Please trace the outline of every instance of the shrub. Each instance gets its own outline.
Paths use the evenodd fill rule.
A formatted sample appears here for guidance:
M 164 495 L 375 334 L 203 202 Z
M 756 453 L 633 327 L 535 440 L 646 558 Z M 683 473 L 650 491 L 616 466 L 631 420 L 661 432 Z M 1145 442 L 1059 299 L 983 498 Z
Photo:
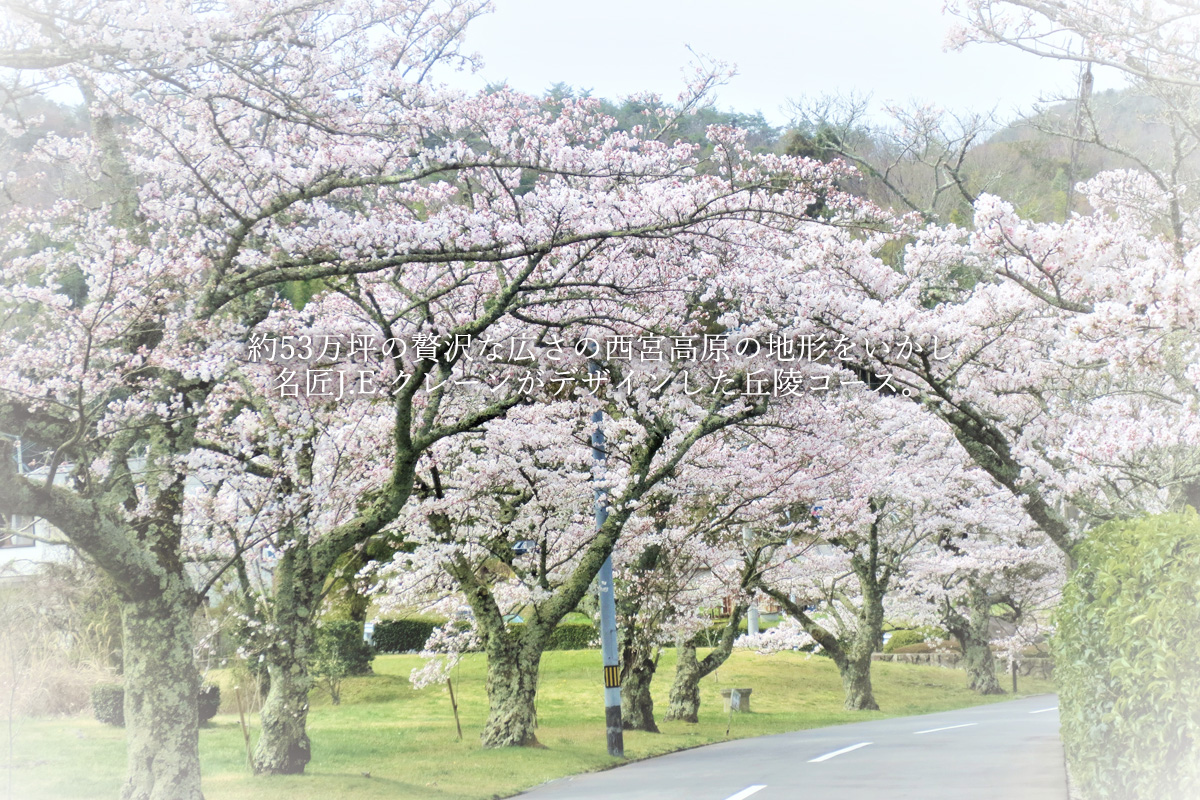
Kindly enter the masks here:
M 884 644 L 883 649 L 883 653 L 892 653 L 901 648 L 925 643 L 925 635 L 921 632 L 914 630 L 899 630 L 892 632 L 892 634 Z
M 219 686 L 209 684 L 201 686 L 198 697 L 198 704 L 199 720 L 202 724 L 212 719 L 217 713 L 219 709 L 221 700 Z
M 937 641 L 946 639 L 946 632 L 940 629 L 928 627 L 923 628 L 893 631 L 883 648 L 883 653 L 892 653 L 902 648 L 906 648 L 913 645 L 924 645 L 927 640 Z M 930 648 L 926 648 L 917 652 L 928 652 Z M 905 652 L 914 652 L 907 649 Z
M 324 621 L 317 627 L 316 650 L 312 667 L 313 673 L 327 688 L 335 705 L 340 704 L 341 681 L 347 676 L 371 673 L 370 663 L 375 654 L 374 648 L 363 640 L 362 624 L 352 621 L 342 620 L 338 621 Z
M 429 620 L 408 619 L 386 620 L 376 623 L 372 637 L 375 650 L 380 653 L 401 653 L 421 650 L 435 628 L 440 624 Z
M 1155 516 L 1104 524 L 1072 552 L 1077 562 L 1055 614 L 1057 631 L 1051 642 L 1059 694 L 1062 740 L 1072 775 L 1084 795 L 1095 800 L 1178 800 L 1200 797 L 1200 671 L 1200 605 L 1196 602 L 1200 579 L 1200 517 L 1191 509 L 1187 513 Z
M 345 662 L 346 675 L 354 676 L 372 673 L 371 663 L 375 656 L 375 648 L 363 640 L 363 623 L 347 620 L 327 621 L 320 622 L 317 629 L 317 649 L 319 654 L 323 649 Z
M 93 686 L 91 690 L 91 702 L 95 718 L 102 723 L 114 726 L 123 727 L 125 723 L 124 716 L 124 691 L 122 685 L 106 683 L 100 683 Z
M 435 628 L 443 624 L 427 620 L 402 619 L 377 622 L 373 636 L 375 651 L 382 653 L 401 653 L 421 650 Z M 546 650 L 563 650 L 586 649 L 599 646 L 597 630 L 593 624 L 588 622 L 565 622 L 558 625 L 552 633 Z M 509 628 L 520 629 L 524 627 L 524 623 L 509 623 Z
M 592 623 L 560 623 L 552 632 L 545 650 L 569 650 L 599 648 L 598 631 Z M 519 630 L 524 628 L 524 623 L 509 623 L 508 628 Z
M 551 637 L 551 643 L 548 649 L 555 650 L 566 650 L 587 649 L 599 646 L 598 641 L 598 632 L 595 626 L 590 623 L 561 623 L 554 630 Z

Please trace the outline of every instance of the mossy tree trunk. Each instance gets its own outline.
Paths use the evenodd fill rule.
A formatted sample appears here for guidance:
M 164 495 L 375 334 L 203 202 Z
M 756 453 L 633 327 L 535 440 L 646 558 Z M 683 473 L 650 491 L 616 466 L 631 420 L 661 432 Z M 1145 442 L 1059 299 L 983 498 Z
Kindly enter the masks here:
M 845 697 L 844 705 L 847 710 L 878 710 L 878 705 L 874 697 L 871 677 L 872 655 L 881 641 L 884 614 L 883 603 L 887 580 L 881 577 L 878 561 L 877 523 L 872 525 L 872 532 L 865 557 L 857 554 L 851 558 L 851 566 L 858 580 L 861 598 L 856 617 L 856 630 L 842 649 L 842 659 L 834 659 L 841 675 Z
M 266 662 L 270 683 L 268 693 L 260 714 L 262 732 L 252 757 L 255 774 L 302 774 L 311 757 L 311 745 L 306 730 L 310 691 L 314 683 L 310 670 L 315 641 L 315 614 L 319 600 L 314 594 L 315 579 L 312 573 L 309 549 L 301 536 L 296 544 L 285 551 L 274 569 L 274 620 L 273 641 L 266 651 Z
M 1000 685 L 996 672 L 994 655 L 987 640 L 968 637 L 963 643 L 964 664 L 967 674 L 969 688 L 983 695 L 992 695 L 1005 694 L 1004 690 Z
M 702 677 L 695 644 L 691 642 L 684 642 L 677 647 L 677 665 L 669 696 L 669 705 L 665 720 L 698 723 L 700 700 L 699 684 Z
M 704 660 L 698 660 L 695 639 L 682 643 L 677 647 L 678 656 L 675 676 L 670 690 L 668 711 L 665 718 L 669 721 L 679 721 L 698 724 L 700 701 L 699 683 L 702 679 L 720 667 L 731 654 L 733 643 L 736 638 L 741 619 L 746 609 L 746 604 L 737 604 L 725 626 L 717 646 L 705 656 Z
M 994 655 L 990 647 L 990 636 L 989 632 L 993 599 L 984 586 L 977 581 L 971 579 L 968 600 L 968 612 L 965 616 L 947 602 L 943 609 L 943 619 L 949 632 L 959 641 L 963 654 L 963 661 L 969 688 L 983 695 L 996 695 L 1005 693 L 999 682 L 996 672 Z
M 517 746 L 536 747 L 540 745 L 536 736 L 536 702 L 540 663 L 544 642 L 539 631 L 523 631 L 519 633 L 506 630 L 492 630 L 485 633 L 485 648 L 488 658 L 486 688 L 489 705 L 489 713 L 481 735 L 481 745 L 486 748 Z
M 865 658 L 859 653 L 840 659 L 835 659 L 843 685 L 844 695 L 844 707 L 848 710 L 878 710 L 879 707 L 873 695 L 870 652 L 868 651 Z
M 252 755 L 255 774 L 302 774 L 311 757 L 311 743 L 307 734 L 308 696 L 314 684 L 311 661 L 315 655 L 316 627 L 325 586 L 344 555 L 374 536 L 399 513 L 411 494 L 415 456 L 409 451 L 405 458 L 397 458 L 390 481 L 346 523 L 327 531 L 313 531 L 307 528 L 308 513 L 303 508 L 296 516 L 296 522 L 277 533 L 275 544 L 282 554 L 272 571 L 272 585 L 264 595 L 252 585 L 243 563 L 236 564 L 242 587 L 245 613 L 270 631 L 271 639 L 262 646 L 268 687 L 260 716 L 262 732 Z M 283 501 L 313 484 L 313 441 L 308 440 L 295 450 L 296 474 L 278 481 L 280 497 Z M 280 451 L 272 457 L 282 459 Z
M 275 656 L 268 663 L 270 686 L 260 714 L 262 732 L 253 753 L 253 766 L 255 774 L 302 774 L 311 757 L 311 745 L 306 730 L 307 716 L 309 708 L 308 695 L 314 683 L 307 663 L 298 659 Z
M 123 604 L 122 618 L 124 665 L 127 769 L 120 800 L 201 800 L 197 698 L 200 682 L 193 655 L 193 619 L 197 598 L 183 575 L 172 576 L 163 591 L 155 596 L 131 599 Z
M 622 729 L 659 733 L 655 720 L 651 686 L 657 666 L 659 648 L 657 642 L 662 621 L 661 612 L 645 614 L 644 597 L 638 589 L 632 589 L 616 602 L 620 639 L 621 724 Z M 629 579 L 622 584 L 632 587 L 653 585 L 638 578 L 659 570 L 669 574 L 672 566 L 663 547 L 656 543 L 645 547 L 634 562 L 628 566 Z
M 657 647 L 628 653 L 628 659 L 622 666 L 622 688 L 621 701 L 622 727 L 627 730 L 637 730 L 655 733 L 659 732 L 654 717 L 653 700 L 651 694 L 651 683 L 657 667 L 658 657 L 657 651 L 652 655 L 647 650 L 657 650 Z

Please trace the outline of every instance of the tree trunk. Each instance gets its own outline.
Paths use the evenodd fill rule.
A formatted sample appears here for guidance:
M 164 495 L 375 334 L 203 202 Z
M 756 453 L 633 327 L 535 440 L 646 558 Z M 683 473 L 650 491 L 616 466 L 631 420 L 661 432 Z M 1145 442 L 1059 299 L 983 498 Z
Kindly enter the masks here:
M 311 757 L 311 744 L 306 732 L 307 715 L 309 708 L 308 698 L 313 682 L 306 663 L 299 659 L 275 657 L 268 662 L 270 689 L 260 713 L 262 732 L 255 749 L 253 760 L 255 774 L 302 774 Z
M 294 546 L 285 552 L 275 566 L 273 578 L 275 640 L 266 652 L 267 673 L 269 677 L 269 690 L 260 714 L 262 731 L 253 756 L 255 774 L 302 774 L 311 757 L 311 744 L 306 732 L 307 715 L 309 710 L 308 696 L 314 682 L 310 672 L 310 661 L 315 651 L 314 613 L 318 603 L 308 545 L 301 535 Z
M 487 636 L 487 654 L 488 658 L 486 688 L 489 704 L 489 715 L 481 735 L 481 742 L 484 749 L 511 746 L 541 747 L 535 735 L 536 719 L 535 707 L 541 647 L 524 636 L 511 638 L 506 632 Z
M 995 671 L 995 660 L 989 644 L 989 631 L 991 616 L 991 598 L 981 585 L 972 585 L 970 597 L 970 617 L 965 620 L 958 618 L 952 632 L 959 641 L 963 651 L 963 661 L 967 674 L 969 688 L 983 695 L 1004 694 Z
M 967 674 L 969 688 L 983 695 L 993 695 L 1005 693 L 999 683 L 995 668 L 995 660 L 987 640 L 980 641 L 972 637 L 968 637 L 965 641 L 960 640 L 963 646 L 963 659 Z
M 657 659 L 638 653 L 623 677 L 621 699 L 622 727 L 626 730 L 638 730 L 655 733 L 660 732 L 654 720 L 653 703 L 651 695 L 651 682 L 657 666 Z
M 844 706 L 847 710 L 879 710 L 873 694 L 870 666 L 871 667 L 870 648 L 866 648 L 866 654 L 858 653 L 842 660 L 838 665 L 845 695 Z
M 350 620 L 362 624 L 367 622 L 367 615 L 370 605 L 370 598 L 361 591 L 356 590 L 350 597 L 348 605 L 348 615 Z
M 871 506 L 875 513 L 870 529 L 867 554 L 855 553 L 851 559 L 851 565 L 856 575 L 861 593 L 861 600 L 857 615 L 857 624 L 853 639 L 836 662 L 842 679 L 845 697 L 844 706 L 847 710 L 879 710 L 873 694 L 871 678 L 872 654 L 882 647 L 882 632 L 884 616 L 883 602 L 891 572 L 880 563 L 879 539 L 883 508 L 872 499 Z
M 729 657 L 739 630 L 740 621 L 747 607 L 743 602 L 735 606 L 716 646 L 699 662 L 696 656 L 695 640 L 681 643 L 678 648 L 678 658 L 675 677 L 670 692 L 670 703 L 666 720 L 697 723 L 700 702 L 699 681 L 720 667 Z
M 120 800 L 202 800 L 198 739 L 199 725 L 197 703 L 200 680 L 194 661 L 192 627 L 195 598 L 182 575 L 172 575 L 161 595 L 124 602 L 123 615 L 127 773 Z
M 703 676 L 696 655 L 696 648 L 693 644 L 683 643 L 677 649 L 678 656 L 676 671 L 669 697 L 669 707 L 666 717 L 667 721 L 679 721 L 698 724 L 698 714 L 700 703 L 699 682 Z

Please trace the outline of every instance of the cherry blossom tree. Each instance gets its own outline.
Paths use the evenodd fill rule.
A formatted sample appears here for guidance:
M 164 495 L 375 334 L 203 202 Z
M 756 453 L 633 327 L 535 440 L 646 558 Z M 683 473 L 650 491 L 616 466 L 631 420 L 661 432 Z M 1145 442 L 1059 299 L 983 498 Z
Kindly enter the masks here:
M 796 499 L 810 490 L 812 460 L 805 434 L 777 423 L 778 412 L 706 442 L 691 457 L 672 483 L 679 485 L 671 515 L 686 535 L 670 552 L 676 563 L 676 583 L 665 584 L 676 614 L 673 624 L 659 632 L 663 645 L 673 637 L 677 650 L 677 664 L 670 691 L 666 719 L 695 723 L 699 721 L 700 681 L 725 663 L 738 639 L 741 623 L 756 593 L 750 588 L 758 574 L 760 562 L 769 558 L 773 550 L 760 546 L 752 531 L 787 528 L 789 515 L 796 511 Z M 718 631 L 712 631 L 703 612 L 710 611 L 717 597 L 729 606 L 729 615 Z M 701 659 L 696 652 L 702 639 L 711 643 L 715 634 L 716 642 Z
M 903 194 L 898 203 L 919 212 L 908 236 L 796 279 L 809 316 L 832 342 L 850 343 L 853 351 L 841 359 L 875 381 L 884 381 L 948 423 L 973 461 L 1013 494 L 1042 532 L 1065 553 L 1096 522 L 1135 512 L 1176 507 L 1200 499 L 1196 319 L 1195 205 L 1187 188 L 1194 178 L 1197 13 L 1187 4 L 1130 4 L 1092 0 L 1049 3 L 996 1 L 950 4 L 965 23 L 954 35 L 956 43 L 997 42 L 1044 57 L 1078 62 L 1085 69 L 1074 120 L 1058 131 L 1076 146 L 1105 146 L 1135 168 L 1107 173 L 1072 188 L 1087 209 L 1055 224 L 1023 220 L 1009 203 L 965 185 L 961 171 L 936 184 L 974 201 L 970 226 L 921 224 L 931 218 L 931 205 Z M 1133 80 L 1131 91 L 1153 98 L 1154 117 L 1166 134 L 1133 148 L 1106 138 L 1089 100 L 1091 65 L 1118 69 Z M 960 165 L 970 156 L 958 127 L 916 122 L 911 131 L 929 130 L 934 153 Z M 863 163 L 868 174 L 887 174 L 891 166 L 846 137 L 834 135 L 828 151 Z
M 825 426 L 826 436 L 808 446 L 813 448 L 808 489 L 814 511 L 810 522 L 796 521 L 782 528 L 756 531 L 756 547 L 764 552 L 753 585 L 776 601 L 834 661 L 843 680 L 847 710 L 877 709 L 870 680 L 871 654 L 881 647 L 886 601 L 904 573 L 908 561 L 932 538 L 957 526 L 970 505 L 971 495 L 990 482 L 980 471 L 968 468 L 945 426 L 929 414 L 916 413 L 903 398 L 865 397 L 867 389 L 847 390 L 841 402 L 820 408 L 820 415 L 836 415 L 850 426 Z
M 421 387 L 447 384 L 461 358 L 451 350 L 457 336 L 480 336 L 506 318 L 550 329 L 562 321 L 556 302 L 570 300 L 573 314 L 605 314 L 613 307 L 646 307 L 664 285 L 695 292 L 711 276 L 714 241 L 766 247 L 734 234 L 739 230 L 787 232 L 822 225 L 806 213 L 819 193 L 843 209 L 851 204 L 824 188 L 837 168 L 747 152 L 735 130 L 713 131 L 711 155 L 701 162 L 694 147 L 658 140 L 678 111 L 652 102 L 646 128 L 619 133 L 592 101 L 563 101 L 557 110 L 507 91 L 469 97 L 436 89 L 428 80 L 437 63 L 465 64 L 457 45 L 463 27 L 482 7 L 470 2 L 357 4 L 326 2 L 94 4 L 45 1 L 8 5 L 0 63 L 14 70 L 13 96 L 71 85 L 82 95 L 92 122 L 87 136 L 43 138 L 31 158 L 75 161 L 95 189 L 87 198 L 9 211 L 3 286 L 4 427 L 51 450 L 46 482 L 6 473 L 0 496 L 7 508 L 47 518 L 115 578 L 125 603 L 129 763 L 123 798 L 200 798 L 190 619 L 203 594 L 185 567 L 185 492 L 200 455 L 218 454 L 248 473 L 280 469 L 300 494 L 278 493 L 275 502 L 293 510 L 267 515 L 289 531 L 304 514 L 307 449 L 303 435 L 234 453 L 212 432 L 239 417 L 219 391 L 244 367 L 248 343 L 296 324 L 278 293 L 324 292 L 310 311 L 333 329 L 352 319 L 396 340 L 422 331 L 442 337 L 433 358 L 408 368 L 397 353 L 390 364 L 386 477 L 332 515 L 319 539 L 289 548 L 274 573 L 274 594 L 295 606 L 273 618 L 307 625 L 321 586 L 339 557 L 390 525 L 412 494 L 417 462 L 428 448 L 506 412 L 512 396 L 470 408 Z M 299 772 L 307 760 L 302 726 L 282 725 L 260 750 L 260 771 Z M 53 483 L 65 470 L 70 486 Z
M 1018 633 L 1022 622 L 1029 623 L 1053 605 L 1065 576 L 1063 554 L 1047 542 L 1030 523 L 1011 496 L 1002 490 L 975 496 L 971 518 L 931 539 L 908 560 L 906 571 L 897 586 L 892 614 L 913 624 L 944 627 L 960 644 L 969 687 L 982 694 L 1003 694 L 996 675 L 993 645 L 1019 638 L 1023 646 L 1031 641 Z
M 342 523 L 354 519 L 362 498 L 387 483 L 389 463 L 377 455 L 394 428 L 386 403 L 358 402 L 357 415 L 323 397 L 274 398 L 259 390 L 271 372 L 249 363 L 213 392 L 205 411 L 192 461 L 194 477 L 207 488 L 185 515 L 186 543 L 194 549 L 193 559 L 213 565 L 211 582 L 231 574 L 244 620 L 240 626 L 243 654 L 264 666 L 269 687 L 261 713 L 262 726 L 254 757 L 257 772 L 294 771 L 311 757 L 306 725 L 316 624 L 333 559 L 330 538 Z
M 698 722 L 699 681 L 726 661 L 747 606 L 744 583 L 750 571 L 743 562 L 740 530 L 733 530 L 728 509 L 705 508 L 705 498 L 694 482 L 678 475 L 670 481 L 670 492 L 645 502 L 638 520 L 643 530 L 627 530 L 615 553 L 617 611 L 621 648 L 622 724 L 626 729 L 658 732 L 650 690 L 662 647 L 675 644 L 681 657 L 673 678 L 667 720 Z M 732 601 L 731 614 L 721 629 L 717 646 L 702 661 L 696 658 L 697 635 L 708 632 L 716 599 Z M 706 444 L 719 443 L 717 447 L 700 447 L 677 472 L 687 474 L 695 472 L 698 459 L 710 460 L 723 437 L 712 437 Z M 704 472 L 711 476 L 716 470 L 712 462 Z
M 557 374 L 584 383 L 583 375 L 601 376 L 599 390 L 511 409 L 504 418 L 490 421 L 479 436 L 447 438 L 428 451 L 429 462 L 417 475 L 420 499 L 398 525 L 419 544 L 419 558 L 402 556 L 395 591 L 414 581 L 444 580 L 444 591 L 462 593 L 474 612 L 489 663 L 490 717 L 482 737 L 486 746 L 534 743 L 532 704 L 536 691 L 537 665 L 554 625 L 576 607 L 603 561 L 619 543 L 627 526 L 636 534 L 626 564 L 636 564 L 654 543 L 655 509 L 671 507 L 668 496 L 687 485 L 678 479 L 696 445 L 725 431 L 739 428 L 767 412 L 773 393 L 763 388 L 771 372 L 753 368 L 751 352 L 722 352 L 718 372 L 697 385 L 690 360 L 646 359 L 633 361 L 576 348 L 572 374 L 570 356 L 561 356 Z M 785 280 L 770 268 L 782 252 L 792 252 L 800 234 L 815 257 L 855 234 L 835 224 L 814 224 L 781 238 L 773 228 L 758 225 L 727 231 L 722 239 L 689 242 L 682 262 L 695 269 L 679 284 L 670 274 L 656 276 L 654 291 L 642 303 L 635 292 L 625 290 L 617 302 L 604 305 L 603 328 L 580 326 L 586 317 L 567 314 L 562 331 L 581 330 L 581 340 L 597 346 L 606 332 L 606 346 L 649 333 L 688 341 L 715 323 L 750 338 L 761 330 L 784 330 L 796 321 Z M 609 517 L 597 530 L 586 512 L 591 472 L 581 469 L 590 456 L 584 444 L 590 423 L 583 422 L 595 410 L 602 410 L 609 471 L 599 484 L 608 495 Z M 519 609 L 527 622 L 521 629 L 508 629 L 503 618 Z M 852 204 L 844 212 L 835 212 L 831 192 L 825 205 L 831 211 L 858 220 L 864 210 Z M 534 565 L 524 565 L 532 549 L 512 550 L 519 540 L 538 543 Z M 783 404 L 815 402 L 800 392 Z M 594 318 L 599 297 L 585 297 Z M 593 369 L 585 373 L 582 360 L 590 352 Z M 794 372 L 807 379 L 810 365 Z
M 812 273 L 806 296 L 810 316 L 833 337 L 856 344 L 850 358 L 948 423 L 972 460 L 1021 501 L 1027 515 L 1065 553 L 1091 521 L 1139 510 L 1174 506 L 1187 500 L 1195 486 L 1198 420 L 1195 325 L 1197 272 L 1191 256 L 1180 258 L 1171 240 L 1156 233 L 1166 201 L 1151 182 L 1132 173 L 1107 173 L 1085 187 L 1096 213 L 1061 224 L 1027 222 L 996 197 L 983 196 L 977 203 L 973 232 L 949 226 L 916 230 L 898 269 L 874 258 L 858 259 L 837 272 Z
M 815 224 L 803 212 L 811 205 L 813 187 L 792 195 L 775 191 L 750 220 L 741 211 L 722 211 L 698 222 L 695 232 L 669 219 L 665 229 L 634 229 L 627 236 L 655 240 L 654 250 L 609 246 L 602 240 L 619 237 L 611 231 L 597 235 L 600 240 L 562 246 L 551 265 L 540 257 L 525 259 L 507 283 L 493 283 L 490 272 L 410 269 L 400 287 L 394 274 L 374 273 L 349 276 L 296 313 L 283 308 L 260 323 L 256 331 L 292 331 L 295 341 L 320 339 L 316 324 L 341 331 L 344 338 L 390 342 L 428 340 L 430 352 L 393 353 L 376 366 L 382 382 L 395 388 L 391 445 L 398 465 L 408 469 L 431 444 L 467 431 L 502 414 L 529 395 L 527 383 L 542 385 L 556 376 L 562 386 L 577 379 L 563 370 L 561 333 L 577 320 L 600 316 L 612 330 L 619 320 L 636 320 L 639 332 L 649 326 L 645 314 L 662 314 L 664 296 L 686 300 L 682 308 L 695 310 L 701 277 L 730 252 L 736 243 L 761 250 L 763 243 L 746 236 L 789 235 L 793 226 Z M 408 497 L 407 483 L 391 480 L 386 513 L 358 512 L 321 537 L 302 599 L 294 601 L 309 625 L 335 558 L 377 534 Z M 264 730 L 291 732 L 260 741 L 261 771 L 293 771 L 304 762 L 303 693 L 298 688 L 277 715 L 287 725 L 264 725 Z M 768 182 L 768 174 L 815 183 L 827 180 L 831 170 L 806 162 L 765 160 L 757 180 Z M 502 191 L 485 180 L 472 197 L 474 202 L 504 203 Z M 717 131 L 732 140 L 717 153 L 749 159 L 733 131 Z M 672 267 L 685 259 L 700 272 L 679 276 Z M 275 580 L 280 583 L 291 562 L 289 556 L 276 567 Z M 486 339 L 485 349 L 460 347 L 461 340 Z M 289 658 L 287 670 L 296 675 L 303 659 Z M 304 638 L 284 632 L 281 637 L 294 644 Z M 487 389 L 471 388 L 489 380 L 497 386 Z M 431 318 L 453 326 L 447 330 L 430 323 Z M 524 217 L 526 228 L 532 223 L 532 211 Z M 511 197 L 518 185 L 503 190 Z M 538 366 L 546 375 L 531 373 Z
M 539 661 L 555 625 L 577 606 L 628 524 L 654 529 L 651 519 L 632 522 L 645 495 L 665 480 L 699 439 L 762 412 L 757 405 L 721 396 L 711 405 L 676 408 L 649 417 L 647 409 L 627 408 L 623 419 L 605 427 L 610 466 L 604 477 L 611 509 L 607 520 L 597 529 L 591 513 L 593 487 L 587 406 L 572 402 L 521 407 L 488 424 L 484 442 L 463 437 L 431 451 L 429 473 L 417 476 L 429 496 L 405 510 L 404 534 L 419 545 L 413 555 L 401 554 L 392 591 L 400 594 L 407 582 L 428 591 L 429 581 L 442 581 L 445 593 L 460 592 L 472 609 L 488 661 L 489 718 L 480 737 L 486 747 L 536 744 L 533 712 Z M 519 612 L 526 622 L 517 629 L 506 625 L 505 616 Z M 516 548 L 518 542 L 535 542 L 534 548 Z

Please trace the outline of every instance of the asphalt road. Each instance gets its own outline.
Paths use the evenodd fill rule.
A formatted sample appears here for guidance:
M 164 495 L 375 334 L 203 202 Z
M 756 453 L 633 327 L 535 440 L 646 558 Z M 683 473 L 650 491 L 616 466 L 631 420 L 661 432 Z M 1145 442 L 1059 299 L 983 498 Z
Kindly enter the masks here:
M 826 800 L 873 800 L 903 798 L 918 800 L 1065 800 L 1067 793 L 1055 695 L 1042 696 L 935 714 L 857 723 L 721 743 L 638 762 L 611 770 L 552 781 L 519 796 L 531 800 Z

